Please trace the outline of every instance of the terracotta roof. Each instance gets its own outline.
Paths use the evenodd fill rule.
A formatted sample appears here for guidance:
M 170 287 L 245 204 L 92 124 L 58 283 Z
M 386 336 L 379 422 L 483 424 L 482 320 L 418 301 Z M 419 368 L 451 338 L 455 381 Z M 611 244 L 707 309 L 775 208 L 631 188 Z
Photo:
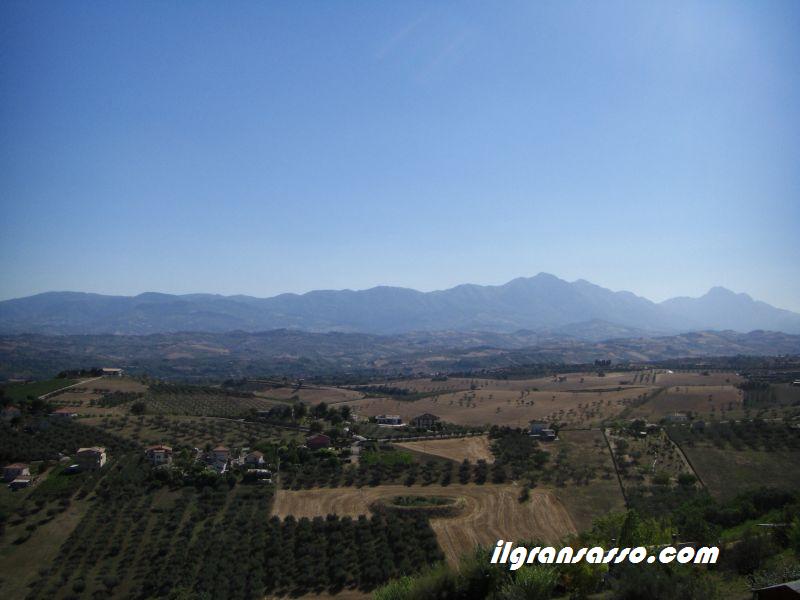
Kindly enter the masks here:
M 150 446 L 145 450 L 150 451 L 155 451 L 172 452 L 172 448 L 168 446 L 164 445 L 152 445 L 154 446 Z
M 20 469 L 29 468 L 29 465 L 24 463 L 11 463 L 13 464 L 6 465 L 4 468 Z
M 227 447 L 223 446 L 220 445 L 213 449 L 214 452 L 228 452 L 230 451 Z
M 262 452 L 258 451 L 252 451 L 246 456 L 251 457 L 249 456 L 256 457 L 262 457 L 264 456 Z

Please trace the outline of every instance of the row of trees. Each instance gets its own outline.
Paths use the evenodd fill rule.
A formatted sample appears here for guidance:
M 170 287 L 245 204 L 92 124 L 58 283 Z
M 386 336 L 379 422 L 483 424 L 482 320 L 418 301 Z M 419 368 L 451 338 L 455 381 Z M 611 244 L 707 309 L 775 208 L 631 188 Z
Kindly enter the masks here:
M 270 517 L 273 487 L 260 485 L 228 487 L 220 477 L 215 485 L 164 490 L 150 466 L 132 454 L 116 462 L 96 488 L 97 495 L 87 513 L 63 545 L 57 558 L 41 571 L 28 596 L 28 600 L 57 597 L 69 599 L 111 597 L 125 590 L 125 598 L 207 598 L 256 599 L 268 594 L 299 594 L 309 591 L 337 591 L 347 586 L 368 591 L 392 578 L 418 572 L 425 566 L 443 560 L 436 538 L 424 515 L 388 512 L 372 517 L 347 517 L 287 518 Z

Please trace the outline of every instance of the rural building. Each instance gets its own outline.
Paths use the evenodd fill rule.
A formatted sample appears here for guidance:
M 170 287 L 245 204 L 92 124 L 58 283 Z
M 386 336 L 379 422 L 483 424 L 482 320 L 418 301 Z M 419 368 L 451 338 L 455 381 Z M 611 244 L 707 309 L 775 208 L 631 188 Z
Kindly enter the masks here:
M 378 415 L 376 418 L 376 423 L 380 425 L 384 425 L 397 426 L 402 425 L 402 418 L 398 415 Z
M 230 449 L 224 446 L 220 445 L 211 450 L 211 451 L 207 456 L 207 462 L 219 473 L 223 473 L 228 470 L 229 462 L 231 455 Z
M 440 418 L 437 416 L 430 413 L 426 413 L 415 417 L 411 420 L 411 425 L 415 427 L 422 428 L 429 428 L 433 427 Z
M 796 600 L 800 599 L 800 579 L 792 581 L 752 590 L 754 599 L 759 600 Z
M 8 482 L 21 477 L 30 477 L 30 472 L 29 465 L 24 463 L 13 463 L 4 467 L 3 474 L 4 481 Z
M 119 368 L 102 368 L 102 376 L 107 377 L 122 377 L 124 373 L 123 369 Z
M 535 421 L 531 421 L 529 427 L 529 437 L 542 441 L 554 441 L 556 438 L 556 434 L 554 430 L 550 428 L 548 423 Z
M 155 445 L 147 448 L 146 451 L 146 456 L 149 462 L 154 466 L 158 466 L 172 463 L 172 458 L 173 452 L 171 447 L 164 445 Z
M 11 481 L 7 486 L 13 491 L 31 486 L 31 477 L 18 477 Z
M 13 419 L 21 416 L 21 412 L 19 408 L 15 406 L 9 406 L 3 407 L 2 414 L 2 420 L 9 421 Z
M 665 418 L 666 421 L 675 423 L 680 422 L 684 422 L 688 421 L 688 416 L 683 413 L 675 413 L 667 416 Z
M 50 413 L 51 417 L 67 419 L 76 418 L 78 415 L 73 408 L 60 408 Z
M 314 450 L 322 448 L 329 448 L 331 441 L 330 437 L 324 434 L 316 434 L 306 439 L 306 446 L 310 449 Z
M 230 457 L 230 449 L 221 445 L 214 448 L 211 452 L 211 456 L 214 462 L 227 462 Z
M 102 467 L 107 461 L 106 449 L 103 447 L 88 447 L 86 448 L 79 448 L 76 454 L 76 460 L 80 471 L 87 471 L 96 470 Z
M 264 469 L 251 469 L 246 473 L 251 477 L 258 479 L 271 479 L 272 475 L 271 471 Z
M 259 451 L 252 451 L 246 455 L 244 461 L 246 465 L 256 467 L 263 465 L 265 461 L 263 453 Z

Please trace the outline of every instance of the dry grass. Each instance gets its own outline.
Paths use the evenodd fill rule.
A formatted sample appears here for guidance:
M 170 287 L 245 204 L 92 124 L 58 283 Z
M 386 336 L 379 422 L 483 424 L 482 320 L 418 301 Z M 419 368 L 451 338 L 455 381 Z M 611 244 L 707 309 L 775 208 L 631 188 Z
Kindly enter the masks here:
M 466 459 L 473 463 L 479 460 L 484 460 L 491 463 L 494 459 L 487 436 L 419 441 L 395 443 L 394 446 L 455 461 L 459 463 Z
M 707 375 L 703 375 L 698 372 L 661 372 L 657 377 L 656 385 L 669 387 L 676 386 L 706 386 L 735 385 L 742 382 L 743 378 L 740 377 L 733 372 L 712 372 Z
M 602 420 L 617 415 L 641 393 L 643 388 L 605 391 L 601 392 L 579 391 L 552 391 L 526 392 L 522 390 L 499 390 L 483 388 L 478 390 L 458 392 L 411 401 L 396 400 L 389 398 L 370 398 L 348 403 L 361 416 L 368 417 L 384 414 L 399 414 L 406 422 L 415 416 L 427 412 L 434 414 L 447 422 L 468 426 L 480 426 L 488 424 L 505 425 L 515 427 L 526 427 L 531 420 L 557 421 L 582 426 L 597 424 Z
M 574 522 L 556 495 L 548 490 L 533 490 L 528 501 L 522 504 L 518 500 L 520 489 L 517 485 L 463 485 L 412 487 L 390 485 L 367 488 L 323 488 L 295 491 L 279 490 L 276 495 L 274 513 L 279 516 L 311 517 L 332 514 L 355 516 L 370 513 L 369 506 L 377 500 L 412 494 L 464 499 L 464 510 L 455 517 L 431 519 L 431 525 L 448 560 L 454 565 L 462 554 L 469 552 L 478 545 L 492 546 L 498 539 L 517 541 L 535 539 L 554 544 L 565 537 L 576 533 Z
M 583 372 L 562 375 L 565 379 L 561 381 L 551 376 L 526 379 L 492 379 L 470 378 L 449 378 L 444 381 L 435 381 L 428 379 L 395 380 L 386 382 L 385 386 L 402 388 L 424 393 L 437 392 L 444 394 L 457 391 L 474 389 L 481 390 L 518 391 L 532 391 L 536 389 L 543 391 L 569 391 L 605 388 L 609 389 L 628 386 L 647 385 L 646 383 L 633 383 L 634 374 L 626 372 L 611 372 L 600 378 L 597 372 Z

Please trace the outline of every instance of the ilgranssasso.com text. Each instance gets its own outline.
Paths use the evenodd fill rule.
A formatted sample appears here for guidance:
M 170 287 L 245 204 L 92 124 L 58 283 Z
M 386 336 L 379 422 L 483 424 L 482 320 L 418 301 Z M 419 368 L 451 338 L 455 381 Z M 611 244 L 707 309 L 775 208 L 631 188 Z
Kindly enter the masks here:
M 642 546 L 604 549 L 600 547 L 573 548 L 568 546 L 557 548 L 549 546 L 529 548 L 515 545 L 511 541 L 498 540 L 490 561 L 493 564 L 508 564 L 510 570 L 516 570 L 526 564 L 564 564 L 584 562 L 595 564 L 611 563 L 616 564 L 626 562 L 634 564 L 644 563 L 649 564 L 657 562 L 664 564 L 675 562 L 682 564 L 715 564 L 719 555 L 719 548 L 714 546 L 696 548 L 688 545 L 682 547 L 666 546 L 648 549 Z

